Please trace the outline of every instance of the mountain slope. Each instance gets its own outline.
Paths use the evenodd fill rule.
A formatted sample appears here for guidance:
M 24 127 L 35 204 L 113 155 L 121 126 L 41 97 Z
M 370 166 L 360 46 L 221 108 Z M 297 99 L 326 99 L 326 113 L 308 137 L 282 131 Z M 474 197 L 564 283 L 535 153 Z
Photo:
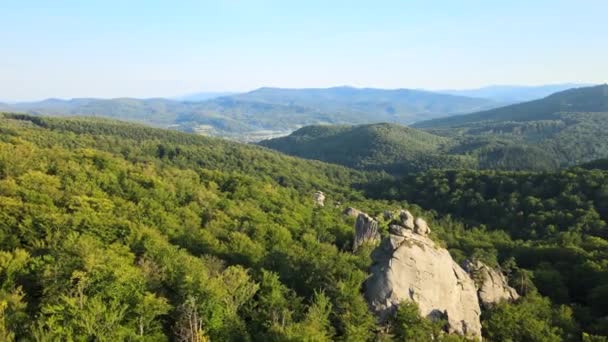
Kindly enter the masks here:
M 489 86 L 476 89 L 458 90 L 443 90 L 438 92 L 454 95 L 481 98 L 487 99 L 503 103 L 515 103 L 536 100 L 547 96 L 557 92 L 580 87 L 592 86 L 588 84 L 564 83 L 566 84 L 559 84 L 535 86 L 515 86 L 503 85 Z
M 608 85 L 600 85 L 596 86 L 572 89 L 553 94 L 542 99 L 493 109 L 470 114 L 453 116 L 451 117 L 420 122 L 413 125 L 414 127 L 423 128 L 457 127 L 481 122 L 485 123 L 518 121 L 520 122 L 557 119 L 560 113 L 597 112 L 608 112 Z
M 450 139 L 400 125 L 383 123 L 377 124 L 354 126 L 311 126 L 302 128 L 286 137 L 262 141 L 258 144 L 292 155 L 312 159 L 316 159 L 361 169 L 386 171 L 390 173 L 400 173 L 417 171 L 433 167 L 445 167 L 472 166 L 472 160 L 462 156 L 450 156 L 443 152 L 453 143 Z

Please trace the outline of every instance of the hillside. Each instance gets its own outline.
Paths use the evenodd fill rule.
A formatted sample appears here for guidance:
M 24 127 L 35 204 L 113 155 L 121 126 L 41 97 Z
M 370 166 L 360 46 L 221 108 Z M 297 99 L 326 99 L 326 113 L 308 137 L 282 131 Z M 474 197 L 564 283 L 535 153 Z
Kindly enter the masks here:
M 431 134 L 418 130 L 395 124 L 374 124 L 355 126 L 310 126 L 302 128 L 285 137 L 262 141 L 259 144 L 288 154 L 305 158 L 326 161 L 359 169 L 374 170 L 382 170 L 391 173 L 400 173 L 417 171 L 433 167 L 442 168 L 442 167 L 471 166 L 473 161 L 461 156 L 449 156 L 444 152 L 452 143 L 451 139 Z
M 556 196 L 523 179 L 507 180 L 501 175 L 483 175 L 487 188 L 442 174 L 426 173 L 421 183 L 364 173 L 333 165 L 289 157 L 260 147 L 104 119 L 79 118 L 61 119 L 2 113 L 0 125 L 0 340 L 177 340 L 262 341 L 403 340 L 412 333 L 442 341 L 465 341 L 460 337 L 443 333 L 444 325 L 419 316 L 416 305 L 402 305 L 389 326 L 379 327 L 361 292 L 370 267 L 370 247 L 353 251 L 354 219 L 341 213 L 351 205 L 380 218 L 386 210 L 407 207 L 418 217 L 424 216 L 433 230 L 431 236 L 459 262 L 471 257 L 505 269 L 512 285 L 524 296 L 515 303 L 503 302 L 484 310 L 481 320 L 484 337 L 491 340 L 537 341 L 544 340 L 577 340 L 583 332 L 608 336 L 601 318 L 605 315 L 605 229 L 603 195 L 593 184 L 603 184 L 607 173 L 596 171 L 565 177 L 559 173 L 549 179 L 563 187 Z M 447 214 L 464 215 L 457 209 L 470 198 L 450 202 L 450 196 L 473 196 L 469 189 L 495 194 L 498 202 L 488 199 L 488 205 L 503 207 L 504 216 L 486 221 L 485 211 L 470 214 L 490 227 L 464 225 Z M 539 214 L 526 216 L 525 224 L 517 225 L 516 190 L 521 192 L 522 205 L 533 205 Z M 554 216 L 581 221 L 569 232 L 570 221 L 558 222 L 554 229 L 538 230 L 548 221 L 543 205 Z M 311 194 L 322 189 L 327 196 L 324 207 L 316 206 Z M 404 196 L 431 209 L 440 210 L 441 216 L 395 198 Z M 522 187 L 494 192 L 492 182 Z M 444 139 L 412 134 L 416 137 L 440 145 Z M 560 255 L 560 267 L 541 262 Z M 307 134 L 321 137 L 328 132 L 321 129 Z M 466 205 L 483 206 L 482 197 Z M 381 221 L 381 234 L 386 234 L 388 222 Z M 540 181 L 547 175 L 525 174 Z M 558 281 L 556 287 L 546 286 L 550 280 Z M 433 191 L 437 191 L 437 201 L 432 202 Z M 578 271 L 571 265 L 586 265 Z
M 502 137 L 486 136 L 479 137 L 471 136 L 442 136 L 416 129 L 395 124 L 374 124 L 355 126 L 316 126 L 304 127 L 288 136 L 262 141 L 258 144 L 291 155 L 334 163 L 363 170 L 385 171 L 391 174 L 399 175 L 431 169 L 478 169 L 527 170 L 552 170 L 560 167 L 558 157 L 533 145 Z M 564 147 L 570 149 L 582 149 L 582 146 L 575 145 Z
M 526 148 L 536 148 L 544 154 L 544 159 L 552 160 L 560 167 L 571 166 L 608 156 L 608 84 L 591 87 L 574 89 L 554 94 L 543 99 L 472 114 L 422 122 L 412 126 L 443 136 L 455 137 L 461 140 L 484 139 L 501 139 Z
M 67 100 L 51 99 L 38 102 L 11 104 L 0 104 L 0 110 L 64 116 L 99 116 L 148 124 L 159 127 L 170 127 L 189 132 L 227 137 L 234 140 L 258 140 L 266 136 L 285 135 L 303 126 L 318 124 L 361 124 L 381 121 L 407 123 L 449 115 L 474 111 L 495 106 L 493 102 L 488 100 L 410 90 L 359 89 L 346 87 L 320 89 L 296 89 L 262 88 L 248 93 L 217 97 L 202 101 L 181 101 L 165 99 L 134 99 L 130 98 L 108 99 L 79 99 Z
M 519 103 L 543 98 L 552 94 L 558 92 L 574 88 L 591 86 L 591 84 L 564 83 L 566 84 L 556 84 L 533 86 L 499 85 L 483 87 L 477 89 L 455 90 L 443 90 L 438 92 L 454 95 L 488 99 L 504 104 L 513 103 Z
M 556 93 L 541 99 L 470 114 L 451 116 L 452 117 L 419 122 L 412 126 L 419 128 L 429 128 L 458 127 L 476 124 L 487 124 L 513 122 L 524 122 L 560 119 L 560 113 L 608 112 L 608 85 L 600 85 L 596 86 L 571 89 Z

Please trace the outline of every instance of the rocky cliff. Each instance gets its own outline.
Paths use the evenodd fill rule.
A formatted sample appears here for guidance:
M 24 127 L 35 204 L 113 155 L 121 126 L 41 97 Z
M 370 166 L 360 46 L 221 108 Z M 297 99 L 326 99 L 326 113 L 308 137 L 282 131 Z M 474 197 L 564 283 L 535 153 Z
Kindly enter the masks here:
M 401 302 L 411 300 L 417 303 L 423 316 L 433 319 L 445 319 L 448 323 L 448 331 L 472 337 L 481 337 L 480 309 L 477 291 L 474 281 L 452 258 L 447 250 L 436 245 L 427 235 L 431 231 L 425 221 L 420 218 L 414 220 L 412 215 L 406 211 L 401 211 L 389 225 L 389 234 L 372 253 L 373 264 L 371 268 L 371 275 L 365 285 L 365 295 L 372 309 L 382 321 L 386 321 Z

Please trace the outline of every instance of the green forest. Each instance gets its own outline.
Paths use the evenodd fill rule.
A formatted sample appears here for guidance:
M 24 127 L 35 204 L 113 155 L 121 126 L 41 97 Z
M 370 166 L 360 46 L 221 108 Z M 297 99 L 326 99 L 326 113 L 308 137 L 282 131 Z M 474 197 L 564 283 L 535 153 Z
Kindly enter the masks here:
M 380 327 L 360 291 L 370 265 L 370 250 L 363 247 L 352 253 L 354 219 L 341 214 L 346 207 L 355 207 L 373 214 L 405 207 L 427 219 L 433 228 L 432 238 L 446 247 L 457 261 L 473 257 L 502 269 L 522 297 L 516 303 L 502 303 L 482 312 L 483 338 L 492 341 L 607 341 L 608 331 L 608 230 L 605 219 L 608 214 L 608 174 L 604 170 L 577 168 L 551 173 L 480 171 L 431 171 L 399 178 L 383 172 L 364 172 L 322 162 L 301 160 L 260 147 L 103 119 L 81 118 L 62 119 L 13 114 L 0 114 L 0 341 L 334 341 L 466 341 L 461 336 L 445 334 L 441 323 L 420 317 L 414 303 L 401 305 L 389 324 Z M 316 206 L 311 195 L 320 189 L 328 196 L 324 207 Z

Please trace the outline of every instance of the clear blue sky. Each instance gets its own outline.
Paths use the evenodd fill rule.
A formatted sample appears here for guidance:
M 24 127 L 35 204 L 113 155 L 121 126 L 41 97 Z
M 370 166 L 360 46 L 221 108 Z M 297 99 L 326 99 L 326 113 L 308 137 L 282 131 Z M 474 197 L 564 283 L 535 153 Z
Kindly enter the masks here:
M 314 0 L 298 1 L 280 0 L 256 1 L 234 0 L 212 1 L 98 0 L 63 1 L 0 0 L 0 100 L 17 100 L 64 97 L 172 96 L 201 91 L 241 91 L 263 86 L 298 87 L 318 87 L 345 85 L 392 88 L 468 88 L 491 84 L 540 84 L 569 82 L 602 83 L 608 79 L 608 0 L 434 0 L 366 1 Z

